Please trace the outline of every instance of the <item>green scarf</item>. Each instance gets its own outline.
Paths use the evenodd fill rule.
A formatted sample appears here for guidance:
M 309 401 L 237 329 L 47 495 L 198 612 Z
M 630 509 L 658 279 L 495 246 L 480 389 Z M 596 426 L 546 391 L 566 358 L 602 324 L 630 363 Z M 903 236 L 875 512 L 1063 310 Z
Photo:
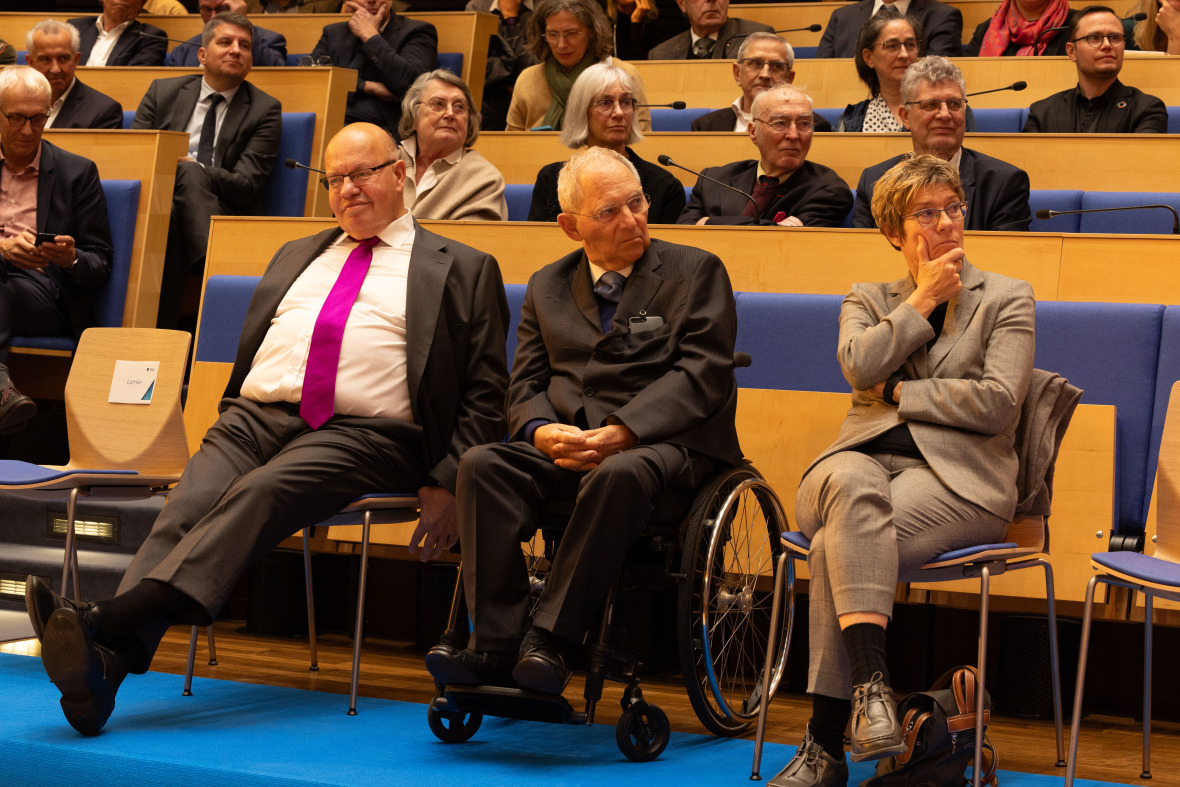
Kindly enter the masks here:
M 544 64 L 544 73 L 551 95 L 551 100 L 542 124 L 560 130 L 566 107 L 566 103 L 571 89 L 578 76 L 590 66 L 598 62 L 590 46 L 587 50 L 583 58 L 567 72 L 554 58 L 547 59 Z

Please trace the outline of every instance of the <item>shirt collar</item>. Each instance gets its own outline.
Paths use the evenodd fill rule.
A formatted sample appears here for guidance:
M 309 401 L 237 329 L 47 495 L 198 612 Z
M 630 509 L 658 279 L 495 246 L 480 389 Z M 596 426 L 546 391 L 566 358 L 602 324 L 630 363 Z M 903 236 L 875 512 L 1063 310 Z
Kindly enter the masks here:
M 10 167 L 8 167 L 10 172 L 14 172 L 17 176 L 30 173 L 35 174 L 39 174 L 39 165 L 43 146 L 39 145 L 33 160 L 25 169 L 20 172 L 16 172 Z M 7 157 L 3 151 L 2 147 L 0 147 L 0 163 L 7 167 L 8 166 Z
M 912 1 L 913 0 L 896 0 L 891 5 L 904 16 L 907 13 Z M 875 0 L 872 12 L 870 18 L 878 12 L 885 4 L 882 0 Z
M 105 31 L 102 26 L 103 15 L 99 14 L 95 19 L 95 24 L 100 34 L 119 35 L 131 24 L 132 20 L 119 24 L 109 31 Z
M 406 210 L 403 215 L 391 222 L 376 235 L 387 245 L 394 248 L 412 245 L 416 231 L 416 226 L 410 212 Z M 348 234 L 342 232 L 333 245 L 341 245 L 352 242 Z
M 75 77 L 66 89 L 52 105 L 49 114 L 56 115 L 64 104 L 64 102 L 74 87 L 77 83 L 77 78 Z
M 401 142 L 400 145 L 407 153 L 411 161 L 415 161 L 417 156 L 416 136 L 409 137 Z M 458 163 L 465 151 L 462 145 L 450 154 L 437 160 L 444 161 L 452 166 Z
M 205 100 L 215 92 L 219 92 L 224 97 L 227 108 L 240 88 L 241 84 L 235 87 L 223 91 L 215 91 L 202 76 L 201 87 L 198 102 Z
M 734 110 L 737 117 L 745 121 L 748 125 L 752 120 L 752 114 L 749 112 L 743 111 L 741 107 L 744 96 L 740 95 L 734 100 L 733 105 L 731 105 Z
M 607 270 L 590 261 L 587 256 L 587 261 L 589 265 L 591 280 L 591 288 L 597 285 L 598 281 Z M 634 269 L 634 263 L 623 269 L 616 271 L 628 279 Z

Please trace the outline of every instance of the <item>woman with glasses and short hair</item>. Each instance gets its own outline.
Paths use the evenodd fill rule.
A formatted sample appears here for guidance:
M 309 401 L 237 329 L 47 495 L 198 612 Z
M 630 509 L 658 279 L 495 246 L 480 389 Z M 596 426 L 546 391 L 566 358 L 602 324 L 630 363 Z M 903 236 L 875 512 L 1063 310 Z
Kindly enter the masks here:
M 419 75 L 403 98 L 398 134 L 402 141 L 398 147 L 399 158 L 406 163 L 406 183 L 403 196 L 407 208 L 417 219 L 464 220 L 506 220 L 508 213 L 504 195 L 505 185 L 502 174 L 482 155 L 470 149 L 479 136 L 480 116 L 475 110 L 470 90 L 461 78 L 443 68 Z
M 627 158 L 637 169 L 643 191 L 648 195 L 651 202 L 648 221 L 652 223 L 675 223 L 686 203 L 683 185 L 665 169 L 642 159 L 628 146 L 642 140 L 637 118 L 636 96 L 642 94 L 641 82 L 616 64 L 599 63 L 589 67 L 579 77 L 570 91 L 566 114 L 560 138 L 563 145 L 573 150 L 589 147 L 605 147 Z M 539 171 L 534 187 L 528 220 L 555 222 L 561 211 L 557 188 L 558 177 L 565 161 L 548 164 Z
M 604 62 L 616 65 L 625 71 L 642 92 L 642 81 L 633 66 L 611 57 L 612 47 L 612 29 L 604 12 L 595 0 L 538 0 L 529 21 L 528 49 L 541 62 L 524 70 L 515 84 L 507 118 L 507 131 L 540 130 L 561 130 L 570 92 L 581 73 L 596 63 Z M 640 131 L 651 131 L 650 113 L 647 108 L 638 108 L 637 114 Z M 641 105 L 646 103 L 645 97 L 641 94 L 635 96 Z
M 956 167 L 932 155 L 918 155 L 897 164 L 877 181 L 871 212 L 884 236 L 904 259 L 907 274 L 894 282 L 855 284 L 842 303 L 837 356 L 852 391 L 850 411 L 834 441 L 804 473 L 796 498 L 796 522 L 810 539 L 809 690 L 814 705 L 803 742 L 793 760 L 768 784 L 772 787 L 826 787 L 848 783 L 843 740 L 851 716 L 851 759 L 857 761 L 876 760 L 905 750 L 886 660 L 886 635 L 898 578 L 944 552 L 1003 540 L 1017 503 L 1017 459 L 1013 437 L 1032 374 L 1035 344 L 1033 290 L 1027 282 L 979 270 L 964 258 L 964 219 L 968 207 Z
M 918 59 L 926 55 L 925 33 L 919 20 L 903 14 L 891 5 L 885 5 L 864 24 L 859 35 L 854 62 L 858 76 L 869 89 L 870 97 L 858 103 L 848 105 L 836 123 L 835 131 L 858 132 L 899 132 L 908 130 L 899 116 L 902 103 L 900 85 L 907 67 Z

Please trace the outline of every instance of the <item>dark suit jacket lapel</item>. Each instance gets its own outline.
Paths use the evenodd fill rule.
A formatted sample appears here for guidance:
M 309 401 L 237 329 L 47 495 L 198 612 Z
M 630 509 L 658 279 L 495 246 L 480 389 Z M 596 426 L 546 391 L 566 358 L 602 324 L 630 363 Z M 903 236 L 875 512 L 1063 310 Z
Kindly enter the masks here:
M 571 296 L 578 310 L 594 328 L 597 332 L 601 332 L 601 321 L 597 297 L 594 293 L 592 284 L 590 280 L 591 274 L 588 262 L 583 252 L 578 263 L 574 266 L 568 292 L 558 292 L 553 295 L 559 304 Z
M 240 127 L 250 109 L 252 102 L 252 94 L 247 83 L 243 82 L 227 109 L 226 115 L 222 123 L 221 131 L 218 135 L 213 158 L 213 166 L 227 168 L 224 162 L 229 147 L 238 137 Z
M 627 330 L 627 318 L 645 312 L 663 283 L 663 278 L 659 271 L 662 265 L 657 246 L 654 242 L 636 263 L 627 281 L 611 327 L 611 334 L 621 328 Z M 650 315 L 664 317 L 666 315 Z
M 886 301 L 884 314 L 888 315 L 904 303 L 917 287 L 911 275 L 892 283 L 889 296 Z M 924 378 L 929 376 L 928 367 L 929 363 L 926 347 L 922 346 L 911 355 L 911 359 L 906 363 L 912 363 L 916 378 Z
M 185 131 L 200 96 L 202 76 L 196 75 L 180 87 L 175 100 L 172 105 L 172 110 L 167 122 L 167 130 Z
M 757 180 L 757 160 L 736 163 L 731 177 L 716 177 L 723 182 L 728 182 L 735 188 L 750 195 Z M 719 215 L 726 216 L 740 216 L 749 202 L 729 189 L 714 186 L 719 192 L 720 202 L 723 208 Z
M 108 65 L 122 65 L 121 60 L 125 57 L 125 53 L 133 47 L 139 38 L 138 31 L 143 28 L 143 24 L 134 19 L 118 38 L 108 58 Z
M 984 281 L 982 273 L 965 260 L 961 273 L 962 289 L 951 303 L 941 334 L 929 352 L 929 363 L 931 374 L 936 373 L 939 366 L 947 357 L 950 351 L 963 335 L 982 299 L 981 290 Z
M 38 232 L 61 231 L 69 231 L 47 227 L 48 216 L 52 198 L 55 174 L 56 155 L 50 144 L 42 141 L 38 177 L 36 226 Z
M 416 402 L 419 388 L 430 351 L 444 297 L 445 284 L 454 258 L 444 252 L 446 241 L 439 236 L 424 230 L 415 221 L 415 238 L 411 253 L 407 285 L 406 319 L 407 343 L 407 381 L 411 402 Z
M 972 216 L 973 207 L 978 211 L 977 216 L 983 217 L 982 206 L 974 206 L 974 192 L 976 184 L 975 174 L 975 167 L 977 160 L 974 152 L 967 148 L 963 148 L 960 160 L 959 172 L 964 195 L 964 200 L 968 202 L 968 224 Z M 968 228 L 981 230 L 986 228 L 973 226 Z

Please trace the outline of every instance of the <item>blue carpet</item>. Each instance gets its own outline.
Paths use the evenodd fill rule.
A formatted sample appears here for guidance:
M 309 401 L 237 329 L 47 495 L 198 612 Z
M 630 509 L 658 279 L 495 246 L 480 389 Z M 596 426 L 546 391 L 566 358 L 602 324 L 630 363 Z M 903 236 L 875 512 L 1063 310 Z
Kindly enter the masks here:
M 361 698 L 358 717 L 347 717 L 345 696 L 197 678 L 193 697 L 181 697 L 182 677 L 155 673 L 130 678 L 119 692 L 119 706 L 101 736 L 85 739 L 70 728 L 59 711 L 58 694 L 46 677 L 37 658 L 0 654 L 0 693 L 5 711 L 0 717 L 0 786 L 83 785 L 131 787 L 241 785 L 252 787 L 305 787 L 309 785 L 444 784 L 469 785 L 610 785 L 614 787 L 662 785 L 747 785 L 753 742 L 677 733 L 660 759 L 650 763 L 631 763 L 616 748 L 613 725 L 599 724 L 586 728 L 487 718 L 472 740 L 464 744 L 443 744 L 428 730 L 424 705 Z M 1001 771 L 1003 787 L 1051 787 L 1062 784 L 1061 778 Z M 793 755 L 793 746 L 766 744 L 763 775 L 771 776 Z M 871 764 L 853 765 L 851 784 L 871 775 Z M 1078 780 L 1078 786 L 1095 787 L 1106 783 Z M 616 712 L 614 705 L 602 708 L 607 715 Z

